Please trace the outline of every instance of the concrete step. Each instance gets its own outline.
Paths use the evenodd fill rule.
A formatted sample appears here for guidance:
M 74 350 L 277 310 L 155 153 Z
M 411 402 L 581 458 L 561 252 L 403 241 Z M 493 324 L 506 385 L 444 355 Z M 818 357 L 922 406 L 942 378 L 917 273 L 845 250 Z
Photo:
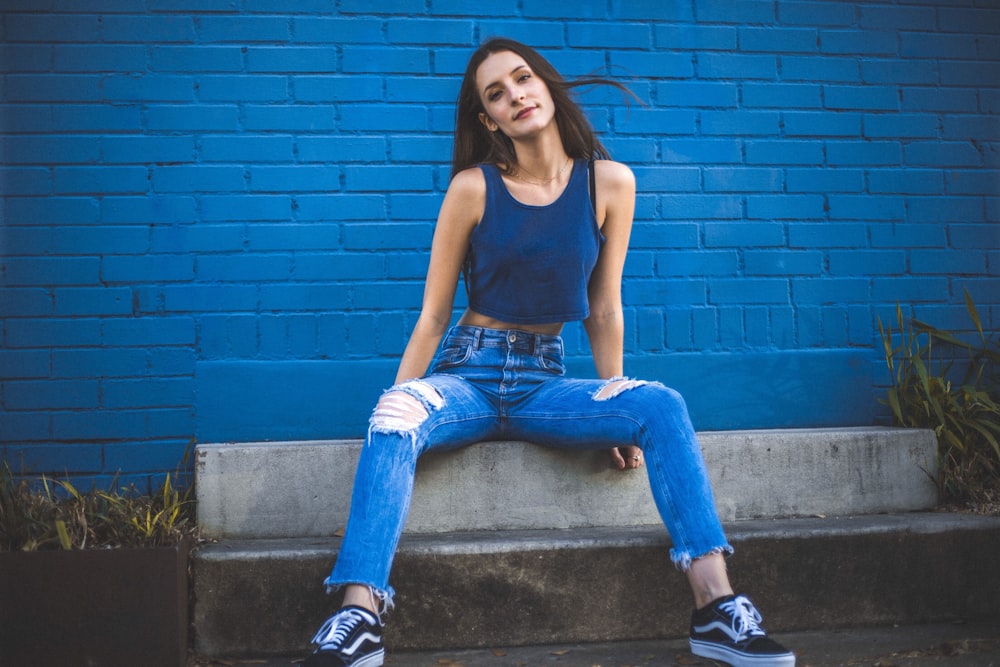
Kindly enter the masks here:
M 674 571 L 667 556 L 669 541 L 662 528 L 634 527 L 565 530 L 495 531 L 404 535 L 394 569 L 397 609 L 390 614 L 385 640 L 393 650 L 439 649 L 683 638 L 689 621 L 690 595 L 684 576 Z M 734 586 L 754 596 L 771 632 L 933 622 L 980 616 L 1000 617 L 1000 570 L 994 563 L 1000 544 L 1000 517 L 924 512 L 833 518 L 800 518 L 741 521 L 725 525 L 737 552 L 729 561 Z M 199 548 L 193 557 L 193 631 L 195 652 L 203 657 L 289 655 L 305 650 L 313 632 L 337 601 L 323 594 L 321 583 L 336 556 L 338 539 L 310 538 L 225 540 Z
M 926 430 L 865 427 L 707 432 L 698 434 L 715 492 L 718 511 L 724 521 L 790 516 L 841 515 L 919 510 L 933 507 L 938 499 L 932 479 L 936 464 L 934 433 Z M 446 533 L 460 531 L 564 529 L 599 527 L 649 527 L 661 525 L 643 471 L 623 473 L 609 469 L 607 452 L 572 452 L 542 448 L 523 442 L 489 442 L 454 452 L 426 455 L 418 465 L 414 498 L 406 529 L 409 533 Z M 346 524 L 355 467 L 362 443 L 358 440 L 201 444 L 196 449 L 198 520 L 204 534 L 212 538 L 267 538 L 333 535 Z

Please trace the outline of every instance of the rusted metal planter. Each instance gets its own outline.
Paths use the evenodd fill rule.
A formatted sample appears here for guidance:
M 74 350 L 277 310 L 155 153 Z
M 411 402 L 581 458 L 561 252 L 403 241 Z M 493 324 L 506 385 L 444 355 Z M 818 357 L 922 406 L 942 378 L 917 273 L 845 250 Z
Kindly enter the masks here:
M 187 659 L 188 629 L 188 557 L 191 543 L 187 540 L 171 547 L 22 552 L 0 552 L 0 663 L 15 665 L 52 665 L 98 667 L 141 665 L 148 667 L 184 667 Z

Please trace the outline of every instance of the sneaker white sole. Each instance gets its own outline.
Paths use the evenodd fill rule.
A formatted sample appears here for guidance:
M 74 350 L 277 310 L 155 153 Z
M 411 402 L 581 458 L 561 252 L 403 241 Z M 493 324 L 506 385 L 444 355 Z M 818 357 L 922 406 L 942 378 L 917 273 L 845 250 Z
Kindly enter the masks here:
M 379 650 L 354 662 L 351 667 L 382 667 L 384 663 L 384 649 L 379 649 Z
M 774 655 L 754 655 L 742 653 L 714 643 L 688 639 L 691 652 L 698 656 L 723 661 L 735 667 L 795 667 L 795 657 L 793 653 Z

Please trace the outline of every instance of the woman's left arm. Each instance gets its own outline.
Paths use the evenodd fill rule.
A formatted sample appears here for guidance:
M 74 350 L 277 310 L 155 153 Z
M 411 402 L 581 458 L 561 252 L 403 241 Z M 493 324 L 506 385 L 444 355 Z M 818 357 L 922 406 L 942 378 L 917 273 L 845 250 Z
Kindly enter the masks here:
M 597 188 L 597 220 L 604 221 L 601 228 L 606 240 L 588 286 L 590 316 L 584 321 L 596 370 L 600 377 L 605 379 L 623 376 L 623 355 L 624 321 L 621 296 L 622 275 L 632 227 L 635 203 L 635 179 L 630 169 L 625 165 L 610 161 L 596 161 L 595 166 L 595 177 Z M 611 449 L 612 465 L 621 470 L 639 467 L 639 448 L 628 446 Z
M 590 315 L 584 322 L 598 376 L 606 379 L 623 375 L 623 352 L 624 322 L 621 295 L 622 274 L 630 237 L 635 201 L 635 181 L 631 170 L 625 165 L 610 161 L 596 161 L 595 166 L 595 177 L 597 188 L 597 219 L 603 222 L 601 229 L 606 239 L 591 277 L 588 289 Z

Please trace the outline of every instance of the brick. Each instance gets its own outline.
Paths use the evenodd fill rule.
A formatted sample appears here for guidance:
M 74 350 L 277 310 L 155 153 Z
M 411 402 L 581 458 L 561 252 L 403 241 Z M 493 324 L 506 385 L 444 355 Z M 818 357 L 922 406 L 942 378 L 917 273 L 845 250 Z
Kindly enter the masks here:
M 890 220 L 901 221 L 906 219 L 905 201 L 902 197 L 846 194 L 834 194 L 829 196 L 829 213 L 830 219 L 845 220 Z
M 817 168 L 819 169 L 785 169 L 785 187 L 790 193 L 831 192 L 862 192 L 865 188 L 865 171 L 860 169 Z
M 699 276 L 726 276 L 736 274 L 740 264 L 738 253 L 734 250 L 710 251 L 673 251 L 659 252 L 655 253 L 656 275 L 668 277 Z
M 11 463 L 12 467 L 16 464 L 24 473 L 32 475 L 51 474 L 61 478 L 69 470 L 76 472 L 96 472 L 102 470 L 102 453 L 100 444 L 66 444 L 46 443 L 29 446 L 9 446 L 7 457 Z
M 53 74 L 39 75 L 35 74 L 25 75 L 11 74 L 6 76 L 6 92 L 5 101 L 10 102 L 96 102 L 101 100 L 108 94 L 101 88 L 105 80 L 100 76 Z
M 106 162 L 117 164 L 147 164 L 161 162 L 187 162 L 193 160 L 196 152 L 193 138 L 188 136 L 131 136 L 125 137 L 105 136 L 100 139 L 100 149 Z
M 947 231 L 950 247 L 961 249 L 979 249 L 1000 247 L 1000 229 L 995 224 L 986 223 L 982 224 L 953 224 L 948 226 Z
M 251 130 L 268 132 L 275 131 L 298 131 L 307 132 L 328 131 L 336 128 L 337 123 L 334 109 L 326 105 L 299 106 L 295 105 L 246 105 L 243 110 L 244 119 L 243 123 L 246 128 Z
M 402 221 L 426 221 L 436 219 L 440 208 L 442 198 L 439 193 L 427 194 L 407 194 L 389 195 L 389 210 L 392 219 Z
M 366 253 L 339 253 L 307 254 L 299 254 L 295 255 L 293 276 L 297 281 L 370 281 L 386 277 L 385 258 L 380 254 Z
M 731 223 L 705 223 L 704 228 L 704 242 L 706 247 L 780 247 L 784 245 L 784 232 L 781 224 L 768 222 L 735 222 Z
M 257 286 L 242 284 L 193 284 L 189 285 L 165 285 L 157 290 L 162 298 L 164 313 L 194 313 L 244 311 L 255 310 L 257 306 Z
M 240 253 L 238 254 L 204 254 L 198 258 L 197 269 L 197 277 L 199 281 L 210 283 L 240 283 L 287 280 L 292 275 L 292 255 L 272 253 L 264 254 Z
M 343 243 L 346 250 L 407 249 L 429 249 L 433 231 L 430 224 L 405 223 L 401 224 L 388 223 L 374 224 L 359 223 L 347 225 L 344 230 Z
M 771 80 L 776 80 L 778 70 L 777 59 L 772 55 L 752 55 L 725 53 L 702 52 L 697 55 L 696 71 L 699 78 L 710 79 L 731 79 L 752 80 L 756 79 Z
M 934 142 L 916 142 L 908 143 L 904 148 L 904 153 L 907 164 L 918 166 L 976 167 L 982 165 L 982 157 L 973 145 L 966 142 L 956 142 L 936 141 Z
M 99 407 L 99 383 L 95 380 L 58 380 L 46 379 L 42 381 L 5 381 L 5 408 L 11 410 L 93 409 Z
M 20 14 L 12 13 L 5 16 L 6 39 L 12 42 L 74 43 L 99 41 L 101 23 L 98 17 L 84 14 L 71 15 L 47 14 Z
M 7 334 L 6 343 L 9 348 L 27 348 L 60 347 L 70 345 L 99 347 L 102 343 L 101 330 L 101 318 L 69 318 L 65 319 L 50 317 L 43 319 L 20 317 L 10 319 L 6 324 Z
M 265 162 L 292 162 L 295 155 L 295 142 L 292 136 L 247 135 L 229 136 L 218 135 L 201 137 L 200 142 L 201 162 L 233 162 L 242 163 Z
M 736 50 L 738 42 L 738 29 L 730 26 L 683 25 L 659 24 L 654 26 L 654 32 L 655 46 L 660 49 L 707 50 Z M 624 3 L 628 0 L 618 0 Z
M 65 225 L 88 224 L 97 222 L 100 211 L 99 201 L 89 197 L 66 197 L 32 198 L 12 197 L 7 200 L 7 220 L 13 224 L 46 225 Z
M 102 343 L 110 347 L 124 347 L 162 345 L 178 345 L 189 346 L 194 344 L 196 340 L 195 319 L 181 315 L 180 317 L 148 317 L 104 318 L 100 320 Z
M 899 35 L 899 55 L 905 57 L 925 57 L 931 54 L 944 58 L 975 59 L 980 55 L 977 51 L 976 41 L 963 34 L 944 34 L 934 31 L 926 32 L 904 32 Z
M 819 32 L 820 51 L 825 54 L 840 55 L 860 55 L 871 56 L 876 55 L 887 56 L 895 54 L 897 50 L 897 35 L 892 31 L 848 29 L 850 30 L 823 30 Z
M 339 220 L 353 221 L 370 220 L 383 220 L 386 216 L 386 198 L 381 195 L 346 194 L 338 193 L 321 195 L 296 195 L 295 202 L 297 207 L 296 218 L 301 221 L 307 221 L 316 220 L 320 221 Z
M 349 18 L 317 16 L 293 16 L 292 21 L 292 29 L 293 41 L 297 43 L 309 43 L 336 44 L 340 43 L 361 44 L 376 44 L 384 41 L 382 20 L 353 17 Z M 315 13 L 320 15 L 328 10 L 324 1 L 323 8 Z M 279 7 L 283 11 L 287 11 L 287 3 Z
M 905 273 L 907 269 L 907 260 L 906 253 L 902 251 L 876 251 L 861 248 L 850 250 L 837 250 L 829 252 L 829 264 L 831 276 L 881 275 L 896 275 Z
M 266 195 L 208 195 L 202 198 L 202 219 L 210 221 L 258 220 L 286 220 L 291 218 L 291 200 L 287 195 L 270 194 Z
M 668 166 L 642 167 L 636 166 L 633 170 L 636 180 L 636 188 L 644 192 L 695 192 L 699 191 L 700 175 L 699 170 L 693 167 L 672 167 Z
M 481 42 L 493 36 L 511 36 L 538 49 L 544 49 L 564 46 L 565 42 L 564 33 L 564 24 L 558 21 L 526 20 L 519 18 L 506 19 L 490 17 L 483 17 L 478 23 Z M 461 7 L 466 7 L 465 0 L 448 0 L 457 4 Z M 496 12 L 495 17 L 503 16 L 505 12 Z M 440 3 L 433 3 L 432 9 L 436 7 Z M 455 13 L 463 13 L 467 10 L 461 10 Z
M 922 197 L 919 202 L 919 206 L 915 205 L 910 207 L 909 216 L 910 221 L 919 223 L 926 222 L 972 222 L 985 221 L 989 218 L 983 216 L 982 199 L 973 197 L 935 196 L 931 197 Z
M 288 250 L 306 253 L 311 250 L 321 250 L 333 253 L 339 247 L 340 229 L 339 224 L 319 223 L 300 223 L 279 222 L 275 223 L 258 223 L 247 227 L 246 241 L 240 244 L 250 252 L 267 252 L 279 250 Z M 296 255 L 296 265 L 304 255 Z
M 831 222 L 827 223 L 800 223 L 790 224 L 788 230 L 788 244 L 790 248 L 844 248 L 863 247 L 867 242 L 867 225 L 859 223 L 842 223 Z
M 1000 24 L 1000 13 L 995 6 L 988 3 L 979 8 L 945 7 L 940 8 L 938 16 L 939 28 L 946 32 L 981 33 L 988 33 L 995 34 L 995 27 Z
M 860 61 L 861 73 L 861 81 L 868 84 L 884 84 L 892 86 L 906 85 L 933 85 L 938 83 L 939 77 L 938 66 L 942 71 L 941 78 L 947 79 L 944 72 L 945 64 L 939 66 L 932 62 L 920 61 L 909 61 L 897 59 L 885 59 L 883 60 L 864 60 Z M 969 78 L 961 77 L 966 82 L 972 82 Z M 999 69 L 994 74 L 1000 73 Z
M 198 18 L 197 27 L 198 41 L 204 43 L 235 42 L 241 44 L 257 42 L 284 42 L 290 39 L 291 20 L 287 17 L 271 16 L 203 16 Z
M 60 257 L 0 257 L 0 266 L 3 270 L 0 284 L 7 286 L 44 286 L 67 285 L 94 285 L 99 283 L 100 259 L 97 257 L 76 257 L 72 258 Z
M 244 358 L 256 356 L 258 339 L 257 326 L 257 317 L 253 315 L 230 314 L 225 315 L 207 314 L 197 318 L 198 347 L 201 358 Z
M 0 287 L 0 303 L 2 307 L 1 313 L 6 317 L 34 317 L 54 314 L 54 304 L 51 290 L 39 288 L 6 288 Z
M 178 255 L 149 254 L 133 256 L 118 256 L 104 257 L 101 262 L 100 278 L 103 283 L 111 285 L 126 285 L 134 283 L 190 281 L 195 278 L 195 258 L 190 255 Z
M 394 189 L 425 191 L 433 189 L 434 182 L 432 169 L 425 166 L 382 166 L 378 165 L 366 166 L 358 166 L 351 165 L 344 167 L 345 181 L 345 190 L 350 191 L 375 191 L 379 192 Z
M 684 278 L 685 279 L 667 280 L 662 279 L 652 280 L 633 280 L 623 286 L 623 298 L 626 303 L 636 306 L 645 305 L 660 305 L 706 303 L 706 284 L 705 280 Z
M 53 432 L 57 438 L 72 438 L 78 440 L 93 440 L 106 439 L 113 440 L 137 438 L 144 438 L 148 435 L 146 410 L 89 410 L 87 411 L 68 411 L 54 412 L 52 416 Z M 73 470 L 86 471 L 86 469 L 74 466 Z
M 246 59 L 246 71 L 251 72 L 276 73 L 331 73 L 337 71 L 336 53 L 333 49 L 320 47 L 283 45 L 275 47 L 271 46 L 256 46 L 247 48 Z
M 53 67 L 53 49 L 51 45 L 17 45 L 4 43 L 0 45 L 0 71 L 7 72 L 51 72 Z
M 727 167 L 723 168 L 707 168 L 702 171 L 705 192 L 780 192 L 783 188 L 784 175 L 781 169 L 743 167 L 738 168 Z
M 146 113 L 148 129 L 156 131 L 181 132 L 189 131 L 196 132 L 234 131 L 238 129 L 240 124 L 240 111 L 236 105 L 192 105 L 186 106 L 165 104 L 151 107 Z
M 465 44 L 473 45 L 474 24 L 472 20 L 434 19 L 407 19 L 389 19 L 385 25 L 385 33 L 390 44 L 441 44 L 453 46 Z
M 691 6 L 686 3 L 677 2 L 671 3 L 664 3 L 660 0 L 612 0 L 610 17 L 621 19 L 650 19 L 666 23 L 677 21 L 691 22 L 694 18 Z
M 349 76 L 295 76 L 293 82 L 295 99 L 302 102 L 319 103 L 344 102 L 372 102 L 379 101 L 384 98 L 383 89 L 385 80 L 381 77 Z
M 101 0 L 101 29 L 102 41 L 112 43 L 148 43 L 153 40 L 158 43 L 173 42 L 194 42 L 196 38 L 193 17 L 177 15 L 144 16 L 138 15 L 111 15 L 105 14 L 108 3 Z M 125 13 L 134 11 L 135 5 L 125 1 L 124 6 L 132 8 Z
M 658 106 L 677 106 L 686 108 L 697 107 L 715 108 L 726 107 L 738 107 L 738 88 L 728 83 L 707 82 L 671 81 L 657 84 L 655 89 Z
M 779 194 L 777 195 L 752 195 L 747 198 L 747 218 L 755 220 L 811 220 L 826 218 L 825 203 L 822 195 L 811 195 Z
M 865 278 L 850 277 L 846 278 L 795 278 L 791 279 L 793 297 L 796 303 L 804 303 L 820 305 L 847 303 L 867 303 L 870 299 L 869 280 Z
M 172 46 L 155 46 L 150 49 L 150 68 L 155 72 L 239 72 L 243 70 L 243 54 L 239 46 L 196 46 L 190 45 Z
M 739 29 L 739 42 L 741 51 L 750 52 L 783 53 L 814 53 L 819 51 L 819 34 L 815 29 L 766 26 L 768 27 L 743 27 Z
M 46 350 L 28 350 L 0 349 L 0 368 L 3 368 L 3 380 L 0 385 L 5 385 L 7 381 L 23 379 L 42 378 L 48 377 L 50 372 L 50 353 Z M 0 440 L 4 436 L 0 432 Z
M 250 192 L 329 192 L 340 189 L 340 169 L 331 165 L 306 165 L 272 166 L 261 165 L 248 167 L 249 180 L 248 185 Z
M 880 166 L 899 165 L 903 163 L 903 150 L 899 143 L 890 141 L 870 141 L 832 140 L 827 143 L 827 164 L 831 166 Z
M 407 47 L 396 47 L 388 50 L 383 47 L 356 46 L 346 49 L 342 56 L 342 68 L 344 72 L 369 74 L 374 72 L 391 73 L 426 73 L 430 71 L 430 53 L 427 49 Z
M 826 108 L 836 110 L 854 110 L 895 111 L 898 107 L 898 92 L 894 87 L 886 86 L 825 86 L 824 91 L 824 97 Z
M 1000 137 L 1000 122 L 995 116 L 984 114 L 972 114 L 959 117 L 946 117 L 942 119 L 942 138 L 948 140 L 970 140 L 974 141 L 991 140 Z
M 778 112 L 762 111 L 705 111 L 700 114 L 702 133 L 708 135 L 763 136 L 771 136 L 780 134 L 781 122 L 781 116 Z
M 147 225 L 157 223 L 165 224 L 174 223 L 190 223 L 196 219 L 196 203 L 192 196 L 139 196 L 115 196 L 103 198 L 100 211 L 102 224 L 134 224 Z
M 870 229 L 871 244 L 873 248 L 910 248 L 917 247 L 940 248 L 945 247 L 947 242 L 945 229 L 939 225 L 931 224 L 918 224 L 908 223 L 904 225 L 892 224 L 873 224 Z
M 821 165 L 824 159 L 824 144 L 818 141 L 798 140 L 755 140 L 747 140 L 745 144 L 746 163 L 750 165 Z
M 386 139 L 382 137 L 360 137 L 356 136 L 346 137 L 302 136 L 295 139 L 295 152 L 301 162 L 328 162 L 332 160 L 340 163 L 353 162 L 372 162 L 384 160 L 388 152 Z
M 339 129 L 347 131 L 363 131 L 367 132 L 384 131 L 423 132 L 429 130 L 429 119 L 426 107 L 411 105 L 374 105 L 346 104 L 340 106 L 340 118 Z
M 934 301 L 947 291 L 947 278 L 910 277 L 906 276 L 895 276 L 891 277 L 875 277 L 872 282 L 872 296 L 876 301 L 913 302 L 923 302 Z
M 269 75 L 219 75 L 210 74 L 197 77 L 197 99 L 202 102 L 278 102 L 289 101 L 289 77 Z
M 352 306 L 348 290 L 328 284 L 316 283 L 311 283 L 303 285 L 292 285 L 268 284 L 260 287 L 260 308 L 264 310 L 277 309 L 288 312 L 297 311 L 333 311 L 344 310 Z
M 661 161 L 665 163 L 692 164 L 735 164 L 742 161 L 742 156 L 739 144 L 730 140 L 702 138 L 692 139 L 666 138 L 661 143 Z M 650 146 L 649 141 L 636 139 L 635 143 L 639 146 Z
M 977 100 L 978 92 L 973 88 L 965 88 L 951 87 L 943 88 L 909 87 L 903 86 L 901 90 L 901 110 L 925 113 L 934 112 L 966 112 L 977 107 Z
M 926 169 L 876 169 L 868 172 L 869 191 L 874 194 L 887 193 L 930 194 L 942 194 L 944 190 L 944 175 L 941 171 Z
M 882 138 L 900 137 L 911 138 L 930 138 L 937 137 L 939 132 L 939 120 L 936 115 L 926 114 L 916 114 L 894 113 L 892 114 L 867 114 L 863 117 L 864 133 L 865 137 Z
M 743 105 L 748 108 L 811 109 L 819 109 L 823 106 L 822 86 L 809 83 L 772 83 L 748 82 L 742 84 L 741 89 Z
M 699 21 L 704 21 L 710 23 L 773 23 L 776 19 L 776 9 L 774 3 L 763 0 L 708 0 L 700 2 L 697 6 L 697 14 Z
M 823 272 L 824 264 L 824 253 L 809 251 L 794 251 L 786 250 L 770 251 L 748 250 L 744 255 L 745 272 L 747 276 L 770 276 L 819 275 Z
M 660 198 L 662 220 L 669 220 L 730 219 L 740 218 L 743 214 L 741 197 L 733 195 L 715 195 L 686 194 L 682 195 L 666 195 Z
M 0 180 L 5 192 L 16 193 L 23 196 L 49 194 L 53 188 L 50 170 L 39 167 L 26 167 L 22 168 L 16 167 L 0 167 Z
M 7 165 L 26 164 L 36 164 L 51 165 L 56 163 L 65 164 L 78 164 L 93 163 L 100 158 L 101 141 L 97 137 L 83 136 L 6 136 L 4 140 L 5 146 L 1 147 L 5 150 Z
M 778 22 L 789 25 L 828 26 L 849 26 L 854 24 L 856 20 L 854 3 L 834 3 L 818 1 L 809 1 L 797 2 L 783 1 L 777 5 Z
M 827 56 L 781 56 L 781 77 L 783 81 L 788 82 L 801 81 L 809 83 L 824 82 L 857 82 L 861 80 L 859 64 L 857 60 L 849 57 Z
M 184 166 L 175 166 L 157 167 L 152 170 L 152 186 L 154 191 L 161 193 L 183 192 L 187 193 L 245 191 L 247 187 L 243 168 L 235 166 L 203 165 L 188 165 Z
M 789 302 L 789 286 L 787 281 L 783 279 L 749 278 L 725 279 L 716 278 L 709 281 L 709 303 L 721 305 L 734 304 L 784 304 Z
M 985 275 L 987 271 L 987 254 L 984 250 L 915 250 L 910 253 L 910 270 L 913 274 L 962 275 Z

